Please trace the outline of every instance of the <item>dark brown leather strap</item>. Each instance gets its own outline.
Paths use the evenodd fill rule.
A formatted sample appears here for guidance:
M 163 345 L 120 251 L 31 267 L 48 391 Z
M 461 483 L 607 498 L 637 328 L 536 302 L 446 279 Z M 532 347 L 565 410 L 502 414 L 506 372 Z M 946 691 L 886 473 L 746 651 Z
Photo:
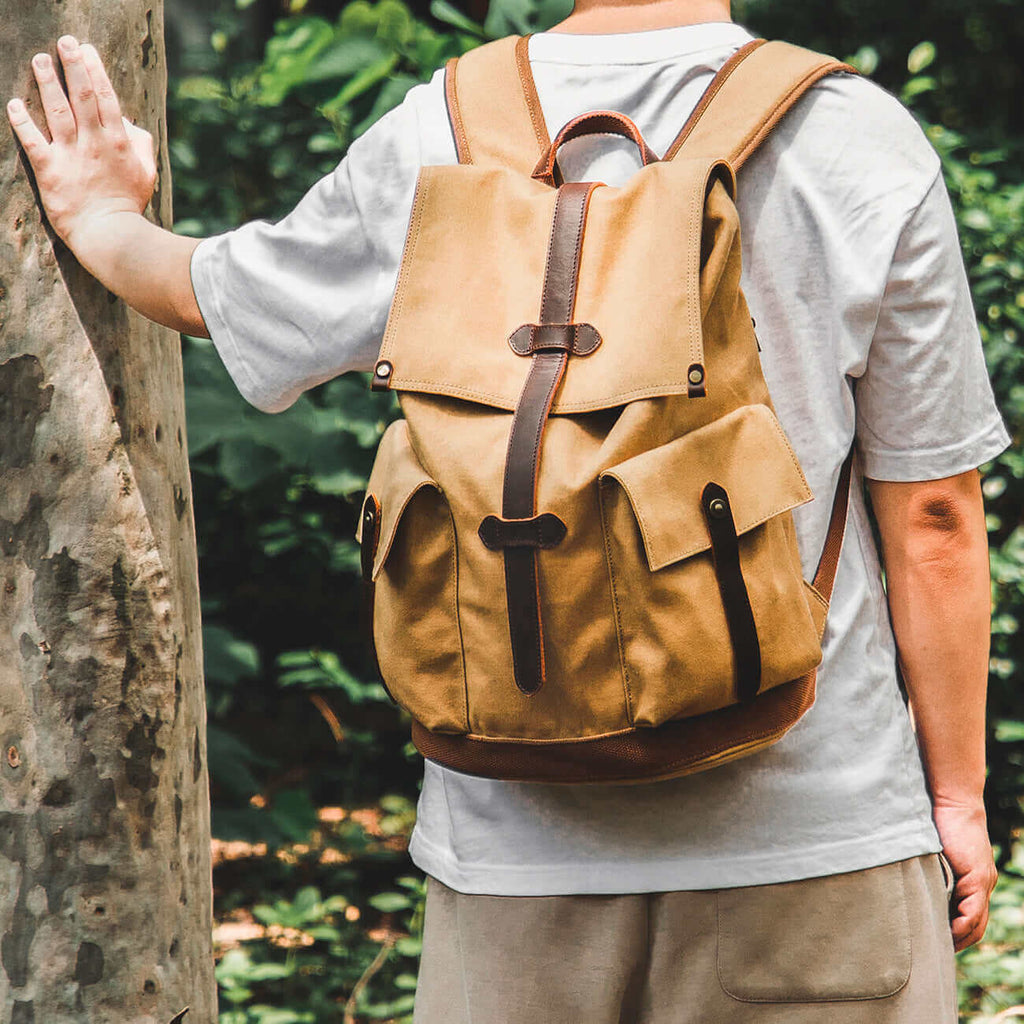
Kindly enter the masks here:
M 709 482 L 702 492 L 701 503 L 711 540 L 711 548 L 715 572 L 725 614 L 733 654 L 735 687 L 738 700 L 742 702 L 750 701 L 757 695 L 761 681 L 761 656 L 756 626 L 741 568 L 738 538 L 728 494 L 718 483 Z
M 486 517 L 479 530 L 484 543 L 503 549 L 506 596 L 515 681 L 522 693 L 537 693 L 545 679 L 544 646 L 536 555 L 543 539 L 560 543 L 564 533 L 555 540 L 551 520 L 562 522 L 549 513 L 536 516 L 536 493 L 542 437 L 553 400 L 565 372 L 571 350 L 566 346 L 537 349 L 531 357 L 531 365 L 512 419 L 504 474 L 501 517 Z M 572 183 L 561 186 L 556 201 L 546 264 L 539 320 L 541 325 L 572 325 L 587 208 L 596 183 Z
M 381 527 L 381 504 L 375 495 L 367 493 L 362 510 L 360 557 L 362 580 L 362 630 L 367 642 L 368 654 L 374 671 L 379 678 L 381 674 L 377 657 L 373 631 L 375 595 L 375 583 L 373 577 L 373 565 L 379 543 Z
M 532 177 L 551 186 L 555 186 L 555 163 L 558 149 L 567 141 L 589 134 L 616 134 L 631 140 L 639 147 L 643 164 L 647 165 L 658 161 L 658 157 L 648 146 L 634 122 L 623 114 L 612 111 L 593 111 L 581 115 L 569 121 L 558 133 L 546 152 L 541 158 L 533 172 Z
M 831 597 L 844 537 L 852 478 L 852 470 L 854 458 L 854 448 L 852 447 L 841 467 L 825 542 L 813 582 L 815 588 L 827 602 Z

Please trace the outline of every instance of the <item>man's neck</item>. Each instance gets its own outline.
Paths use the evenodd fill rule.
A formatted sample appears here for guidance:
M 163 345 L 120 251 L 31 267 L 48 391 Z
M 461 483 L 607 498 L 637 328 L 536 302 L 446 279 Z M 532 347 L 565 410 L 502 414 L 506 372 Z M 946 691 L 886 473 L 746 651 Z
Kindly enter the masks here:
M 711 22 L 731 22 L 730 0 L 617 0 L 576 0 L 572 14 L 550 30 L 554 32 L 589 34 L 609 34 L 635 32 Z

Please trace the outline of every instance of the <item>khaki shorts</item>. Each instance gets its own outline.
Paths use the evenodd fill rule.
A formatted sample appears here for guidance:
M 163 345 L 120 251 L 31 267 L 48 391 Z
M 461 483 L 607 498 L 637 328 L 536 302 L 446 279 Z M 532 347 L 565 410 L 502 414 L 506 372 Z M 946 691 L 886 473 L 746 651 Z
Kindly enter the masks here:
M 499 897 L 458 894 L 432 878 L 428 884 L 423 955 L 414 1019 L 416 1024 L 809 1024 L 957 1024 L 953 945 L 948 922 L 948 877 L 938 855 L 931 854 L 852 873 L 774 885 L 704 891 L 602 896 Z

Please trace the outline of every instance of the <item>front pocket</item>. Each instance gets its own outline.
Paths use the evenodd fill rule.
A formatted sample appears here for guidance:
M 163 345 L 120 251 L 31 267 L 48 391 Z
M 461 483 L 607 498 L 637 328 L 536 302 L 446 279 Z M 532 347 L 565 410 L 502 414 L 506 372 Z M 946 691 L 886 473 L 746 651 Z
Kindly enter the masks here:
M 739 1001 L 763 1003 L 820 1002 L 891 997 L 907 983 L 911 968 L 911 938 L 902 862 L 856 872 L 781 884 L 720 890 L 716 895 L 718 940 L 717 967 L 720 986 L 726 994 Z
M 738 662 L 745 656 L 742 616 L 756 633 L 759 692 L 801 677 L 821 661 L 820 637 L 809 607 L 790 511 L 813 497 L 794 454 L 773 412 L 765 405 L 745 406 L 706 426 L 601 473 L 601 507 L 627 696 L 634 725 L 655 726 L 671 719 L 713 711 L 737 702 Z M 720 491 L 726 495 L 736 539 L 732 574 L 720 563 L 717 574 L 705 502 Z M 733 602 L 738 587 L 749 603 L 749 612 L 726 606 L 723 593 Z
M 436 731 L 463 733 L 468 730 L 465 673 L 457 603 L 458 558 L 455 529 L 448 503 L 438 484 L 425 472 L 412 448 L 406 422 L 400 419 L 389 427 L 382 438 L 367 489 L 380 504 L 380 530 L 371 572 L 374 589 L 373 637 L 382 678 L 395 700 L 428 728 Z

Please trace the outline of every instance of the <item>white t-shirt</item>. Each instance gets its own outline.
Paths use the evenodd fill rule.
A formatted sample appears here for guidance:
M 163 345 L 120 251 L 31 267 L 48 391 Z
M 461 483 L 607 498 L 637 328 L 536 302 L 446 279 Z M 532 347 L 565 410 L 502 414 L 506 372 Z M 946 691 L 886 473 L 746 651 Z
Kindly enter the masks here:
M 768 388 L 817 499 L 793 513 L 806 576 L 812 576 L 822 545 L 839 468 L 855 435 L 864 476 L 893 481 L 936 479 L 967 471 L 996 456 L 1008 442 L 987 378 L 954 222 L 938 159 L 916 123 L 894 98 L 867 80 L 840 74 L 815 85 L 740 172 L 738 204 L 743 238 L 743 288 L 756 321 Z M 781 741 L 760 753 L 698 775 L 636 786 L 554 786 L 483 780 L 427 764 L 410 854 L 417 865 L 458 891 L 502 895 L 641 892 L 764 884 L 855 870 L 940 849 L 915 740 L 896 676 L 894 645 L 875 547 L 857 480 L 827 628 L 816 704 Z M 284 409 L 305 389 L 345 371 L 372 368 L 394 289 L 419 166 L 456 162 L 439 74 L 353 144 L 346 158 L 278 225 L 254 223 L 199 244 L 192 265 L 195 293 L 216 347 L 244 397 L 267 412 Z M 545 33 L 530 39 L 530 59 L 549 132 L 587 109 L 616 109 L 633 118 L 656 153 L 665 151 L 717 68 L 751 36 L 733 23 L 714 23 L 640 33 L 598 36 Z M 639 166 L 634 147 L 620 139 L 591 137 L 570 142 L 560 160 L 566 178 L 620 184 Z

